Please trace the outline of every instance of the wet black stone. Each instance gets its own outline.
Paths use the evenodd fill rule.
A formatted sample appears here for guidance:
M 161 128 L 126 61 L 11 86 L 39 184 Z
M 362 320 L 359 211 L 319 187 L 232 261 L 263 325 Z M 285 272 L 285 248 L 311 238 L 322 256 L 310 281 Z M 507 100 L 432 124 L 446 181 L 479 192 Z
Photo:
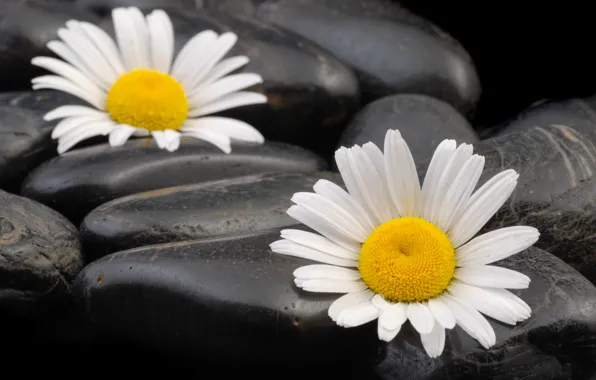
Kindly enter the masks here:
M 0 307 L 3 311 L 1 318 L 6 317 L 6 313 L 18 317 L 34 318 L 51 312 L 56 308 L 69 301 L 70 289 L 69 283 L 78 273 L 83 263 L 77 229 L 63 217 L 54 211 L 29 199 L 0 191 Z
M 375 326 L 371 325 L 360 329 L 344 329 L 339 327 L 328 317 L 327 310 L 337 295 L 329 294 L 315 295 L 302 292 L 293 285 L 293 270 L 311 261 L 273 254 L 268 245 L 279 237 L 279 231 L 265 233 L 200 241 L 171 243 L 118 252 L 91 263 L 80 274 L 73 286 L 87 316 L 99 330 L 172 353 L 203 360 L 210 355 L 230 361 L 238 358 L 259 363 L 298 363 L 302 366 L 309 362 L 322 361 L 327 366 L 332 360 L 350 362 L 356 356 L 362 364 L 377 351 L 379 344 Z
M 374 142 L 382 151 L 387 130 L 398 129 L 407 142 L 416 162 L 418 163 L 429 159 L 440 142 L 445 139 L 455 139 L 459 142 L 476 143 L 478 139 L 476 133 L 464 117 L 450 105 L 440 100 L 423 95 L 400 94 L 382 98 L 368 105 L 361 110 L 350 123 L 343 133 L 338 145 L 349 147 L 355 144 L 362 145 L 368 142 Z
M 196 0 L 79 0 L 75 0 L 77 6 L 88 10 L 100 16 L 110 15 L 111 9 L 119 7 L 137 7 L 147 9 L 157 9 L 175 7 L 179 7 L 190 10 L 195 9 Z
M 386 357 L 374 368 L 379 379 L 437 380 L 442 379 L 514 379 L 540 380 L 545 379 L 592 379 L 596 374 L 596 366 L 593 359 L 596 355 L 596 289 L 594 285 L 561 260 L 538 248 L 531 248 L 498 264 L 522 272 L 530 277 L 532 281 L 528 289 L 514 292 L 530 305 L 533 317 L 513 328 L 488 318 L 496 333 L 497 344 L 487 351 L 458 327 L 448 333 L 445 351 L 439 359 L 431 360 L 420 346 L 420 339 L 410 326 L 400 332 L 397 339 L 388 346 Z
M 231 155 L 227 155 L 214 146 L 202 141 L 190 138 L 184 138 L 179 149 L 172 153 L 158 148 L 153 140 L 148 138 L 131 140 L 121 147 L 113 148 L 106 144 L 74 150 L 53 159 L 40 166 L 24 181 L 21 194 L 56 209 L 77 225 L 89 211 L 106 202 L 130 194 L 169 187 L 268 172 L 311 172 L 325 169 L 328 164 L 315 154 L 298 147 L 280 143 L 268 142 L 263 145 L 233 143 Z
M 31 65 L 31 58 L 40 55 L 50 55 L 51 53 L 45 46 L 47 42 L 57 38 L 57 29 L 63 27 L 65 22 L 71 19 L 83 20 L 93 22 L 98 20 L 92 13 L 75 7 L 67 1 L 4 1 L 0 2 L 0 34 L 2 38 L 0 45 L 0 91 L 15 90 L 27 90 L 31 88 L 30 79 L 41 74 L 45 71 Z
M 75 103 L 70 95 L 46 91 L 28 92 L 16 92 L 0 93 L 0 188 L 17 193 L 25 176 L 38 165 L 57 154 L 55 142 L 50 138 L 51 132 L 55 124 L 46 122 L 42 118 L 44 114 L 66 102 Z
M 114 200 L 100 206 L 87 215 L 81 225 L 81 239 L 85 248 L 86 259 L 90 261 L 117 251 L 153 244 L 242 234 L 292 225 L 297 222 L 285 213 L 292 204 L 291 198 L 294 193 L 302 191 L 313 192 L 312 186 L 320 179 L 327 179 L 343 185 L 340 175 L 326 172 L 311 173 L 272 173 L 241 177 L 209 183 L 175 187 L 136 194 Z
M 177 51 L 194 35 L 206 29 L 212 29 L 219 33 L 229 31 L 237 33 L 239 40 L 227 56 L 244 55 L 250 58 L 250 62 L 238 71 L 259 73 L 265 82 L 251 89 L 268 96 L 268 104 L 247 106 L 225 111 L 217 114 L 245 120 L 262 132 L 266 139 L 291 143 L 304 146 L 326 156 L 332 154 L 341 130 L 359 106 L 358 82 L 354 72 L 328 52 L 294 34 L 252 18 L 239 18 L 217 11 L 193 11 L 172 7 L 166 9 L 174 25 Z M 113 36 L 113 28 L 109 17 L 101 26 Z
M 521 132 L 508 134 L 483 141 L 474 148 L 476 152 L 486 157 L 485 170 L 481 178 L 481 183 L 493 175 L 507 168 L 515 169 L 520 175 L 516 189 L 510 198 L 492 220 L 486 225 L 485 230 L 507 225 L 521 224 L 534 226 L 540 230 L 542 236 L 536 245 L 559 257 L 574 267 L 589 279 L 596 283 L 596 193 L 596 179 L 593 174 L 596 169 L 596 129 L 592 121 L 575 118 L 573 123 L 557 124 L 560 120 L 553 119 L 549 122 L 534 120 L 534 127 Z
M 213 0 L 205 2 L 205 6 L 228 11 L 253 14 L 260 19 L 296 33 L 316 43 L 332 53 L 355 70 L 359 77 L 363 100 L 368 102 L 387 95 L 398 93 L 417 93 L 429 95 L 445 100 L 466 115 L 473 111 L 481 93 L 480 82 L 471 58 L 460 44 L 429 21 L 414 15 L 398 4 L 382 0 L 307 0 L 225 1 Z

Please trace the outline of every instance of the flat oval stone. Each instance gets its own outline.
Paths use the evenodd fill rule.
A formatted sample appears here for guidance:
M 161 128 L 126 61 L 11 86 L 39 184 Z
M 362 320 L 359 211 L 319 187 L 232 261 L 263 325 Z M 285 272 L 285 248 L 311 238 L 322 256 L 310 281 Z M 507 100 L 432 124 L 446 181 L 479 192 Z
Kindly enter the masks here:
M 158 9 L 174 7 L 180 7 L 191 10 L 195 8 L 196 0 L 77 0 L 73 0 L 76 2 L 76 6 L 82 8 L 86 9 L 100 16 L 108 16 L 113 8 L 122 7 L 137 7 L 147 9 Z
M 326 179 L 344 185 L 339 175 L 326 172 L 315 173 L 272 173 L 241 177 L 208 183 L 174 187 L 135 194 L 105 203 L 88 214 L 81 224 L 81 237 L 85 249 L 86 259 L 90 261 L 116 251 L 153 244 L 242 234 L 293 225 L 297 222 L 285 213 L 292 204 L 291 198 L 295 192 L 310 191 L 318 179 Z
M 268 103 L 237 108 L 216 114 L 240 119 L 248 122 L 262 132 L 266 139 L 291 143 L 303 146 L 325 155 L 332 153 L 341 130 L 360 104 L 358 82 L 354 72 L 332 55 L 311 42 L 277 27 L 269 25 L 257 19 L 235 17 L 226 13 L 214 11 L 192 11 L 178 7 L 165 8 L 171 18 L 175 31 L 176 52 L 180 50 L 185 43 L 196 34 L 206 29 L 211 29 L 219 33 L 232 31 L 238 35 L 238 41 L 227 56 L 246 55 L 251 61 L 238 72 L 260 73 L 264 81 L 262 85 L 255 86 L 253 90 L 264 93 L 268 98 Z M 101 26 L 113 36 L 112 19 L 105 19 Z
M 23 184 L 21 194 L 56 209 L 77 225 L 89 211 L 106 202 L 123 196 L 141 192 L 175 186 L 268 172 L 310 172 L 326 169 L 326 162 L 313 153 L 298 147 L 280 143 L 267 142 L 263 145 L 238 143 L 233 145 L 232 153 L 227 155 L 208 143 L 190 138 L 184 138 L 179 149 L 175 152 L 169 152 L 158 148 L 152 139 L 138 139 L 128 141 L 124 146 L 113 148 L 106 144 L 74 150 L 48 161 L 33 171 Z
M 293 270 L 311 261 L 271 253 L 268 245 L 279 238 L 279 230 L 271 232 L 207 240 L 163 244 L 114 253 L 90 264 L 81 272 L 74 284 L 75 295 L 80 298 L 84 313 L 99 331 L 121 339 L 139 343 L 176 355 L 183 355 L 195 360 L 205 360 L 212 355 L 218 359 L 264 362 L 271 363 L 329 361 L 340 359 L 346 362 L 355 357 L 362 361 L 375 356 L 380 344 L 376 335 L 376 327 L 372 325 L 357 329 L 345 329 L 337 326 L 328 316 L 328 309 L 337 294 L 309 294 L 302 292 L 293 285 Z
M 387 130 L 398 129 L 407 143 L 417 163 L 429 160 L 438 144 L 445 139 L 455 139 L 459 142 L 478 143 L 478 138 L 472 127 L 462 115 L 450 105 L 443 101 L 423 95 L 398 94 L 380 99 L 364 107 L 353 119 L 343 133 L 339 142 L 339 146 L 351 147 L 356 144 L 362 145 L 368 142 L 374 142 L 382 151 Z
M 539 229 L 542 235 L 536 245 L 559 257 L 571 265 L 592 281 L 596 281 L 596 252 L 593 248 L 596 244 L 596 179 L 594 173 L 596 166 L 596 129 L 592 121 L 585 119 L 581 125 L 576 117 L 574 125 L 540 123 L 536 120 L 535 127 L 516 133 L 508 134 L 483 141 L 475 147 L 475 152 L 486 157 L 485 169 L 479 183 L 483 183 L 498 172 L 508 168 L 516 170 L 520 175 L 517 186 L 513 194 L 492 220 L 485 227 L 484 231 L 507 225 L 530 225 Z
M 480 82 L 474 65 L 469 55 L 461 45 L 430 22 L 412 14 L 400 6 L 384 0 L 270 0 L 262 1 L 243 0 L 232 2 L 208 1 L 205 5 L 242 12 L 254 12 L 255 17 L 277 26 L 291 31 L 323 47 L 355 70 L 359 79 L 363 100 L 367 102 L 395 93 L 416 93 L 430 95 L 446 101 L 466 115 L 474 109 L 481 92 Z
M 56 144 L 50 137 L 54 124 L 43 121 L 43 115 L 65 102 L 76 103 L 71 95 L 46 91 L 40 91 L 36 92 L 27 91 L 23 92 L 14 92 L 0 93 L 0 188 L 13 192 L 18 192 L 22 182 L 26 175 L 37 166 L 46 160 L 56 155 Z
M 40 55 L 48 55 L 52 53 L 44 46 L 50 41 L 57 38 L 58 28 L 63 27 L 66 21 L 73 19 L 95 22 L 99 20 L 91 13 L 73 6 L 66 1 L 4 1 L 0 2 L 0 34 L 2 38 L 2 44 L 0 44 L 0 91 L 23 90 L 31 89 L 31 78 L 42 75 L 44 71 L 32 65 L 30 61 L 34 57 Z
M 594 378 L 596 371 L 592 361 L 596 354 L 596 303 L 596 289 L 593 284 L 561 260 L 538 248 L 532 248 L 499 262 L 502 266 L 522 272 L 532 278 L 529 289 L 513 292 L 529 304 L 532 310 L 532 317 L 514 327 L 499 323 L 487 317 L 496 334 L 497 344 L 488 350 L 484 349 L 458 326 L 447 333 L 445 352 L 437 359 L 430 359 L 421 346 L 419 335 L 409 325 L 401 331 L 396 339 L 388 345 L 385 357 L 374 369 L 379 379 L 409 379 L 413 380 L 458 379 L 523 379 L 538 380 L 545 379 Z
M 7 313 L 21 317 L 35 317 L 52 311 L 70 300 L 70 283 L 82 268 L 83 262 L 77 228 L 56 212 L 38 203 L 26 198 L 0 191 L 0 308 L 4 310 L 2 317 Z

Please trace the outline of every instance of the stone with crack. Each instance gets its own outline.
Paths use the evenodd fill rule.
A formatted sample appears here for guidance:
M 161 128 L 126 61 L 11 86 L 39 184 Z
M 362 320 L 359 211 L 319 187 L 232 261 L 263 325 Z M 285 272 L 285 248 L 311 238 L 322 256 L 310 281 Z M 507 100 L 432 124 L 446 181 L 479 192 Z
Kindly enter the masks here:
M 8 193 L 0 191 L 0 307 L 3 317 L 9 316 L 33 318 L 63 307 L 65 302 L 69 302 L 71 293 L 69 283 L 82 267 L 82 255 L 77 229 L 60 214 L 32 200 Z

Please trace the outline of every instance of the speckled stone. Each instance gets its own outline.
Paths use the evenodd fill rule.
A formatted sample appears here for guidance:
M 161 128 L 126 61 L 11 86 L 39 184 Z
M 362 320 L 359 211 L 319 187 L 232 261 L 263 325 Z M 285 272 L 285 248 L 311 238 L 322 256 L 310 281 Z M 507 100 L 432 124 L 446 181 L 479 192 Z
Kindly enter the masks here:
M 292 225 L 297 222 L 285 213 L 292 204 L 291 197 L 295 192 L 310 191 L 318 179 L 327 179 L 343 185 L 340 175 L 326 172 L 310 173 L 272 173 L 241 177 L 202 184 L 175 187 L 136 194 L 114 200 L 97 208 L 87 215 L 81 225 L 81 236 L 86 254 L 86 259 L 90 261 L 117 251 L 153 244 L 242 234 Z

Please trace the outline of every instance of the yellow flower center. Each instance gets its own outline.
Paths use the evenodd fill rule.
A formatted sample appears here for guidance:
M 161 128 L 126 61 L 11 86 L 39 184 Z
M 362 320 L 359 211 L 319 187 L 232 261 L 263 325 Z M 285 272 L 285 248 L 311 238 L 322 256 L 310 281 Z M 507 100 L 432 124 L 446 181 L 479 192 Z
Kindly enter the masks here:
M 188 102 L 182 85 L 175 79 L 169 75 L 151 69 L 136 69 L 120 76 L 108 92 L 106 108 L 112 119 L 119 123 L 155 131 L 170 129 L 178 130 L 186 119 L 188 112 Z
M 376 293 L 384 296 L 386 300 L 393 302 L 404 302 L 425 301 L 439 295 L 446 289 L 453 277 L 455 269 L 455 250 L 448 236 L 433 224 L 421 218 L 413 217 L 403 217 L 386 222 L 373 231 L 362 246 L 359 261 L 359 270 L 365 283 Z

